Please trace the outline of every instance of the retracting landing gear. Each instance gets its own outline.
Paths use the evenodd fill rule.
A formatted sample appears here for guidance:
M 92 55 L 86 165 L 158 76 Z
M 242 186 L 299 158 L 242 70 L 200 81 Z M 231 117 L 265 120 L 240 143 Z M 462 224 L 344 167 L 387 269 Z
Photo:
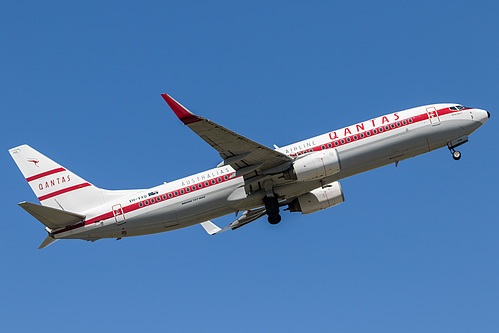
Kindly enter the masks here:
M 279 213 L 279 204 L 277 199 L 275 196 L 269 197 L 268 196 L 263 199 L 268 217 L 268 222 L 271 224 L 277 224 L 281 221 L 281 217 Z
M 447 144 L 450 151 L 451 151 L 453 159 L 455 160 L 459 160 L 461 157 L 461 152 L 460 152 L 454 149 L 461 145 L 467 142 L 468 142 L 468 136 L 466 135 L 451 141 Z

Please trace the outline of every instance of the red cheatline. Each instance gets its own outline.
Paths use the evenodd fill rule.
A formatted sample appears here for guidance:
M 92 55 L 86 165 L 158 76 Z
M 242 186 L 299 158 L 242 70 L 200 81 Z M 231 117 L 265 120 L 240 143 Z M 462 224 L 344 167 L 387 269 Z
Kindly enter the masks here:
M 30 182 L 37 179 L 50 175 L 61 172 L 65 171 L 67 170 L 61 167 L 62 168 L 59 168 L 44 172 L 27 178 L 25 179 L 29 182 Z
M 69 192 L 75 190 L 86 187 L 91 186 L 91 184 L 89 183 L 84 183 L 77 185 L 73 186 L 60 190 L 56 191 L 46 195 L 39 197 L 38 199 L 41 201 Z

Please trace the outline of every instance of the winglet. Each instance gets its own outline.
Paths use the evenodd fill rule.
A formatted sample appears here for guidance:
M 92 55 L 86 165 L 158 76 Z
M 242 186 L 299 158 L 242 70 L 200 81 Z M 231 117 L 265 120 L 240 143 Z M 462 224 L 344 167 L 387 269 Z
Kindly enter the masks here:
M 208 234 L 213 235 L 219 233 L 222 229 L 220 228 L 210 221 L 205 221 L 207 222 L 200 223 L 201 225 Z
M 199 121 L 200 121 L 204 118 L 197 116 L 192 113 L 186 108 L 179 103 L 174 99 L 172 97 L 165 93 L 166 94 L 161 94 L 161 95 L 180 120 L 186 125 Z

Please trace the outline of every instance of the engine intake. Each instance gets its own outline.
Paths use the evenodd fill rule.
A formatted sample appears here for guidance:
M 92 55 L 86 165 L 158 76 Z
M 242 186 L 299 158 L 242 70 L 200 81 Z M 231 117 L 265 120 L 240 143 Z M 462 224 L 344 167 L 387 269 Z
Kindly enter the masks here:
M 306 181 L 323 178 L 334 174 L 340 171 L 340 163 L 337 151 L 336 149 L 328 149 L 322 151 L 310 153 L 301 157 L 294 161 L 293 166 L 288 171 L 284 173 L 285 179 L 291 179 L 301 181 Z
M 341 186 L 339 182 L 334 182 L 325 186 L 299 196 L 289 204 L 289 210 L 292 212 L 300 212 L 303 214 L 308 214 L 316 212 L 339 204 L 344 202 L 344 197 Z

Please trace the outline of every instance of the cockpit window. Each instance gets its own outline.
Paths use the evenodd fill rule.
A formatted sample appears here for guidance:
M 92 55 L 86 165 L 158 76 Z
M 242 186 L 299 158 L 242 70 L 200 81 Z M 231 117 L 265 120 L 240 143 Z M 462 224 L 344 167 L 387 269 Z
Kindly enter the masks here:
M 463 110 L 467 108 L 466 107 L 459 105 L 455 105 L 457 106 L 453 106 L 448 109 L 452 110 L 457 111 L 459 110 Z

